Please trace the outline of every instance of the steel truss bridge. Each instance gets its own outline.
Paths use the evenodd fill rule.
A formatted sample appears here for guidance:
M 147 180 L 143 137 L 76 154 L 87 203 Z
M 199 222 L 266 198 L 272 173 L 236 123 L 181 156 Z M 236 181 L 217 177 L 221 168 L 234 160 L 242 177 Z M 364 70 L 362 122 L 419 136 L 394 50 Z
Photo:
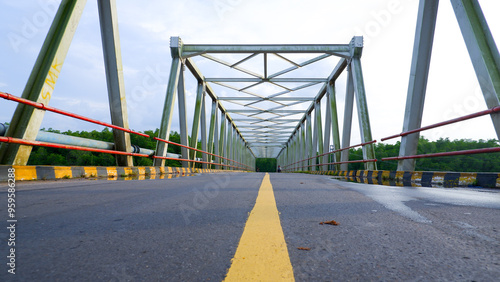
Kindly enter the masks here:
M 287 171 L 308 170 L 347 170 L 349 149 L 355 147 L 350 142 L 355 99 L 363 150 L 363 159 L 354 162 L 363 162 L 366 170 L 376 170 L 377 166 L 371 130 L 361 62 L 364 38 L 355 35 L 350 42 L 342 44 L 258 45 L 204 45 L 184 43 L 179 37 L 172 37 L 170 45 L 172 60 L 163 113 L 159 126 L 160 130 L 155 151 L 146 153 L 134 149 L 130 141 L 130 134 L 138 134 L 146 138 L 150 136 L 129 129 L 117 19 L 116 2 L 111 0 L 98 1 L 99 14 L 111 117 L 111 125 L 48 106 L 58 77 L 86 2 L 85 0 L 63 0 L 58 10 L 21 97 L 0 91 L 0 97 L 19 103 L 4 137 L 0 137 L 0 163 L 11 165 L 26 165 L 33 146 L 59 147 L 76 150 L 97 151 L 116 154 L 118 166 L 133 166 L 132 156 L 154 158 L 154 166 L 164 166 L 166 159 L 180 159 L 185 168 L 201 162 L 203 168 L 212 168 L 238 170 L 255 170 L 255 158 L 277 158 L 280 165 Z M 405 114 L 402 133 L 382 139 L 401 137 L 400 155 L 382 160 L 399 160 L 398 171 L 412 171 L 415 167 L 415 158 L 432 156 L 416 156 L 419 131 L 484 115 L 490 115 L 498 137 L 500 136 L 500 55 L 478 1 L 451 0 L 464 39 L 488 108 L 484 111 L 422 128 L 421 122 L 438 8 L 438 0 L 420 0 Z M 36 140 L 46 110 L 114 128 L 114 143 L 112 148 L 102 149 L 65 143 L 60 144 Z M 341 136 L 337 108 L 336 82 L 343 72 L 347 72 L 343 125 Z M 184 74 L 188 71 L 197 79 L 196 101 L 187 101 Z M 207 61 L 225 68 L 222 75 L 204 75 L 197 65 L 202 61 Z M 180 145 L 168 140 L 172 123 L 177 117 L 180 125 Z M 303 71 L 326 61 L 332 66 L 330 73 Z M 479 150 L 439 153 L 445 155 L 499 152 L 498 147 Z M 182 147 L 180 158 L 167 155 L 168 144 Z M 187 103 L 194 103 L 194 113 L 186 113 Z M 194 118 L 188 132 L 187 114 L 192 114 Z M 177 99 L 179 116 L 173 115 Z M 201 140 L 202 148 L 196 150 L 197 140 Z M 196 159 L 196 152 L 202 152 L 202 159 Z M 322 113 L 322 102 L 327 112 Z M 211 113 L 208 121 L 207 109 Z

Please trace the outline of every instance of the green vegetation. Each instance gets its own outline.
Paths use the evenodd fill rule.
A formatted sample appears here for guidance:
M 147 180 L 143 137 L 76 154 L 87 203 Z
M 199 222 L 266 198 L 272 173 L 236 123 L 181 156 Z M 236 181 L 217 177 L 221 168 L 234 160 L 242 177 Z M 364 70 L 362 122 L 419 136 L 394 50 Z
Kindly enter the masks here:
M 256 169 L 261 172 L 276 172 L 277 170 L 277 160 L 274 158 L 257 158 L 256 161 Z
M 85 166 L 115 166 L 116 163 L 114 155 L 109 154 L 51 148 L 41 147 L 35 147 L 34 146 L 27 165 L 62 165 Z M 74 132 L 70 131 L 62 132 L 49 128 L 48 130 L 42 129 L 42 130 L 50 132 L 97 140 L 109 142 L 113 142 L 113 133 L 111 129 L 106 128 L 99 132 L 95 130 L 90 132 L 84 131 L 78 131 Z M 145 149 L 155 150 L 156 146 L 156 141 L 151 138 L 145 138 L 131 133 L 131 143 Z M 153 162 L 152 158 L 133 157 L 135 166 L 151 166 Z M 169 145 L 167 152 L 175 154 L 181 154 L 180 146 Z M 180 144 L 180 135 L 176 132 L 171 132 L 170 137 L 170 141 Z M 170 160 L 166 160 L 166 166 L 181 167 L 180 161 Z M 153 137 L 157 137 L 159 130 L 157 129 L 154 131 L 149 130 L 143 132 Z M 197 157 L 202 155 L 198 152 Z M 198 148 L 201 148 L 199 141 Z
M 416 171 L 445 171 L 468 172 L 500 172 L 500 153 L 487 153 L 483 154 L 417 159 L 416 164 Z M 108 154 L 41 147 L 33 147 L 28 163 L 30 165 L 64 165 L 87 166 L 116 166 L 114 155 Z M 447 138 L 431 142 L 423 137 L 419 139 L 418 154 L 425 154 L 495 147 L 499 147 L 499 140 L 476 140 L 464 139 L 451 141 Z M 113 142 L 113 135 L 112 130 L 106 128 L 101 131 L 67 131 L 62 134 L 109 142 Z M 375 152 L 377 159 L 387 157 L 398 156 L 400 143 L 394 144 L 375 143 Z M 257 158 L 256 167 L 262 172 L 275 172 L 278 164 L 275 158 Z M 145 138 L 131 133 L 131 143 L 140 147 L 155 150 L 157 142 L 151 138 Z M 379 161 L 377 165 L 379 170 L 389 170 L 393 171 L 397 169 L 397 161 Z M 150 158 L 134 157 L 134 166 L 151 166 L 154 161 Z M 350 149 L 350 160 L 362 160 L 362 148 Z M 169 145 L 167 152 L 177 154 L 181 154 L 180 146 Z M 171 132 L 169 140 L 180 144 L 180 135 L 176 132 Z M 359 170 L 364 168 L 362 163 L 349 164 L 349 170 Z M 180 161 L 166 160 L 166 166 L 181 167 Z M 148 130 L 143 132 L 153 137 L 157 137 L 159 130 Z M 57 133 L 61 131 L 50 128 L 46 131 Z M 201 153 L 197 152 L 197 157 L 201 158 Z M 197 148 L 202 148 L 199 141 Z
M 500 172 L 500 153 L 487 153 L 480 154 L 456 156 L 425 158 L 416 160 L 416 171 L 444 171 L 467 172 Z M 495 147 L 499 147 L 498 141 L 494 139 L 488 140 L 479 140 L 463 139 L 450 141 L 448 138 L 444 139 L 442 138 L 433 142 L 421 137 L 419 141 L 417 154 L 428 154 L 442 152 L 448 152 Z M 399 156 L 400 141 L 393 145 L 389 144 L 377 143 L 375 146 L 375 154 L 378 160 L 385 157 Z M 389 170 L 393 171 L 397 169 L 397 161 L 387 161 L 383 162 L 379 161 L 377 164 L 379 170 Z M 362 148 L 351 149 L 349 159 L 352 160 L 358 160 L 362 159 Z M 349 170 L 359 170 L 364 168 L 362 163 L 349 164 Z

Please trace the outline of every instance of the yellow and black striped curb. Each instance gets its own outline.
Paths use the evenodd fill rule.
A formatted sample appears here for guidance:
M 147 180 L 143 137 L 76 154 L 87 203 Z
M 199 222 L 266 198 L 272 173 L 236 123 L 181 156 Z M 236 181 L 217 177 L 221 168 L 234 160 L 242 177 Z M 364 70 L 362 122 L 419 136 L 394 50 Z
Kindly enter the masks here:
M 356 170 L 351 171 L 313 171 L 305 173 L 337 176 L 344 179 L 351 180 L 368 184 L 378 184 L 394 186 L 431 187 L 473 187 L 496 188 L 500 188 L 500 173 L 474 173 L 452 172 L 394 171 L 386 171 Z
M 135 176 L 139 177 L 160 178 L 165 175 L 182 175 L 198 173 L 236 172 L 242 172 L 240 171 L 193 168 L 173 167 L 113 167 L 79 166 L 16 166 L 4 165 L 0 167 L 0 182 L 8 180 L 9 169 L 15 168 L 15 179 L 20 181 L 27 180 L 50 180 L 61 179 L 84 178 L 106 177 L 106 178 L 129 177 Z

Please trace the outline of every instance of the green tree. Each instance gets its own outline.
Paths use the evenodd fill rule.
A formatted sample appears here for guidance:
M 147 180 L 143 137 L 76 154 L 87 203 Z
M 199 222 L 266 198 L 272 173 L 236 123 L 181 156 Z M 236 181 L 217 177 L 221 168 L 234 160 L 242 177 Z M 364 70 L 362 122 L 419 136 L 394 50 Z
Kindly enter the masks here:
M 260 172 L 276 172 L 277 168 L 277 160 L 274 158 L 257 158 L 256 161 L 256 168 L 258 168 Z

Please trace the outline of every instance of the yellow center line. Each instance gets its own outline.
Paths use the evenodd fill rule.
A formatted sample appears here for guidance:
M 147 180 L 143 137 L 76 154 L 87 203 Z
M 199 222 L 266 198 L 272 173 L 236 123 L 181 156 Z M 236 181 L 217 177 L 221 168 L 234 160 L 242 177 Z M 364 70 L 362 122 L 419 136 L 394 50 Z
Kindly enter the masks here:
M 260 187 L 255 205 L 249 216 L 230 268 L 224 281 L 294 281 L 293 270 L 290 260 L 283 232 L 281 226 L 277 207 L 269 175 L 266 173 Z

